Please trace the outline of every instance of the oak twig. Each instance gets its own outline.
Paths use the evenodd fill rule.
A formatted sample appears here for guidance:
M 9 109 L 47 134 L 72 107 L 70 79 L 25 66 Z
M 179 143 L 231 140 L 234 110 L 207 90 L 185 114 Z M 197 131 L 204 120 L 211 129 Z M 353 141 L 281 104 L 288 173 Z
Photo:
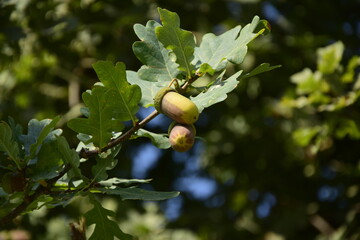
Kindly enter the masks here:
M 62 177 L 71 169 L 70 165 L 65 165 L 65 167 L 59 174 L 59 175 L 47 181 L 47 186 L 45 187 L 41 185 L 33 192 L 27 193 L 24 197 L 22 203 L 15 208 L 9 213 L 0 219 L 0 226 L 4 226 L 8 224 L 15 218 L 21 214 L 27 207 L 39 197 L 43 194 L 45 194 L 49 193 L 52 186 Z
M 126 132 L 117 138 L 114 139 L 109 142 L 104 148 L 100 149 L 91 150 L 87 150 L 83 148 L 79 153 L 79 156 L 83 158 L 88 158 L 90 157 L 98 154 L 112 148 L 117 145 L 129 139 L 133 133 L 134 133 L 141 128 L 147 123 L 157 116 L 159 112 L 155 110 L 154 111 L 141 121 L 131 128 Z

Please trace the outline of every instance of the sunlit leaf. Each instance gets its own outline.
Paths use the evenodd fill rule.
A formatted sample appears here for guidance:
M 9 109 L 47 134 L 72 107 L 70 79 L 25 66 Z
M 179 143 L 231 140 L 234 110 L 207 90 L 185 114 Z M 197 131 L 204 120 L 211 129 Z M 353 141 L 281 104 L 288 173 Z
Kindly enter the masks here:
M 116 90 L 115 92 L 111 92 L 113 99 L 109 99 L 110 101 L 114 101 L 117 103 L 116 107 L 112 109 L 113 114 L 112 117 L 117 119 L 120 121 L 126 121 L 131 120 L 135 123 L 135 115 L 138 110 L 138 105 L 141 99 L 141 91 L 138 85 L 131 85 L 127 82 L 126 77 L 126 72 L 124 63 L 118 62 L 115 66 L 109 61 L 99 61 L 92 65 L 100 80 L 104 85 L 108 89 Z
M 291 76 L 291 81 L 296 84 L 297 84 L 296 91 L 299 94 L 306 94 L 311 93 L 315 91 L 327 91 L 329 87 L 328 86 L 324 80 L 323 82 L 322 76 L 320 72 L 317 72 L 313 73 L 310 69 L 306 68 L 304 70 L 295 74 Z
M 204 108 L 208 107 L 212 105 L 220 102 L 226 99 L 227 97 L 227 93 L 228 93 L 234 90 L 237 86 L 239 82 L 237 79 L 241 75 L 242 71 L 242 69 L 224 81 L 223 77 L 225 71 L 224 71 L 219 75 L 215 81 L 206 91 L 202 92 L 196 96 L 195 97 L 191 97 L 191 99 L 197 106 L 199 110 L 199 112 L 202 112 Z
M 337 138 L 343 138 L 346 136 L 348 136 L 354 139 L 360 139 L 360 127 L 359 123 L 351 119 L 345 119 L 345 118 L 339 120 L 339 125 L 335 133 Z
M 155 31 L 158 39 L 166 48 L 171 50 L 176 56 L 176 61 L 179 65 L 179 69 L 185 72 L 188 79 L 192 74 L 194 67 L 191 63 L 194 57 L 195 39 L 194 35 L 190 32 L 180 28 L 180 20 L 178 15 L 165 9 L 158 8 L 160 16 L 160 20 L 162 21 L 162 26 L 157 27 Z
M 162 88 L 168 85 L 168 83 L 162 82 L 157 82 L 147 81 L 140 79 L 137 73 L 133 71 L 126 71 L 127 77 L 129 83 L 138 85 L 141 89 L 142 93 L 141 104 L 145 107 L 153 106 L 154 102 L 154 98 L 157 92 Z
M 116 178 L 110 178 L 106 180 L 98 182 L 103 186 L 109 187 L 113 186 L 128 187 L 145 183 L 148 183 L 152 180 L 150 179 L 122 179 L 118 178 L 114 177 Z
M 344 45 L 342 42 L 338 41 L 338 42 L 317 50 L 317 62 L 319 71 L 323 73 L 324 74 L 330 74 L 334 72 L 339 66 L 344 50 Z
M 254 32 L 255 28 L 257 27 L 260 20 L 257 16 L 253 18 L 251 23 L 247 25 L 242 29 L 240 25 L 218 36 L 211 33 L 205 34 L 199 47 L 195 47 L 195 57 L 194 62 L 196 65 L 207 64 L 211 66 L 214 70 L 219 71 L 223 70 L 226 66 L 228 62 L 238 64 L 242 62 L 247 52 L 247 44 L 259 35 L 263 30 L 258 31 L 260 32 Z
M 350 59 L 346 68 L 346 72 L 341 76 L 341 81 L 344 83 L 349 83 L 354 82 L 355 78 L 356 70 L 356 68 L 360 66 L 360 56 L 355 56 Z
M 314 126 L 316 127 L 308 128 L 300 128 L 293 132 L 293 138 L 296 143 L 303 147 L 304 147 L 310 144 L 310 141 L 323 129 L 319 126 Z
M 146 26 L 139 24 L 134 24 L 134 31 L 141 41 L 138 41 L 133 44 L 133 50 L 138 59 L 144 64 L 138 71 L 138 74 L 141 79 L 154 82 L 170 82 L 174 77 L 175 79 L 180 72 L 178 68 L 179 65 L 171 58 L 171 51 L 165 48 L 159 41 L 156 36 L 155 32 L 155 28 L 162 25 L 152 20 L 147 22 Z
M 95 86 L 92 91 L 87 91 L 82 94 L 83 99 L 90 111 L 89 118 L 79 118 L 73 119 L 68 122 L 68 126 L 73 130 L 80 133 L 84 133 L 92 136 L 91 141 L 97 146 L 101 148 L 105 147 L 112 137 L 112 132 L 119 132 L 125 127 L 120 120 L 115 118 L 115 117 L 119 115 L 117 110 L 122 102 L 122 100 L 119 100 L 117 90 L 103 87 L 99 86 Z M 126 110 L 125 113 L 128 117 Z M 115 110 L 117 113 L 114 113 Z

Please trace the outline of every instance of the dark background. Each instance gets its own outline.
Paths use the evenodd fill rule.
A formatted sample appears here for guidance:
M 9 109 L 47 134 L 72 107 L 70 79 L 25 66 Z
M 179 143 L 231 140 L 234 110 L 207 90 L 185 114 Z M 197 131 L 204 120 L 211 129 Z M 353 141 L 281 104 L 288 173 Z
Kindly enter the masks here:
M 190 152 L 181 154 L 168 150 L 158 150 L 145 140 L 137 140 L 124 144 L 117 167 L 110 172 L 112 176 L 127 178 L 152 178 L 152 183 L 147 188 L 164 191 L 177 190 L 183 192 L 178 198 L 158 203 L 159 209 L 149 209 L 149 203 L 112 200 L 106 199 L 117 207 L 119 221 L 125 223 L 124 228 L 143 239 L 159 239 L 167 231 L 179 232 L 181 228 L 187 234 L 203 239 L 330 239 L 356 239 L 360 237 L 359 220 L 360 140 L 347 138 L 333 139 L 330 147 L 312 155 L 307 154 L 307 150 L 296 145 L 292 139 L 292 133 L 298 120 L 297 115 L 289 118 L 276 114 L 273 107 L 285 93 L 294 89 L 294 84 L 290 82 L 290 76 L 306 68 L 316 70 L 316 49 L 340 40 L 345 46 L 343 65 L 354 55 L 360 55 L 360 1 L 354 0 L 315 1 L 311 0 L 285 0 L 271 1 L 249 0 L 228 1 L 212 0 L 194 1 L 182 0 L 160 1 L 151 0 L 113 1 L 13 1 L 0 0 L 0 118 L 4 120 L 11 116 L 25 127 L 30 119 L 52 118 L 61 113 L 64 134 L 75 148 L 77 143 L 76 134 L 67 128 L 65 123 L 68 119 L 78 116 L 81 103 L 81 92 L 90 88 L 97 80 L 91 64 L 98 60 L 123 61 L 130 70 L 138 70 L 141 65 L 132 52 L 132 43 L 138 40 L 132 28 L 135 23 L 145 24 L 149 19 L 158 19 L 157 6 L 176 12 L 180 16 L 182 28 L 193 32 L 199 40 L 207 32 L 219 34 L 235 26 L 248 24 L 255 15 L 268 20 L 272 29 L 271 34 L 261 37 L 250 44 L 248 54 L 243 64 L 236 67 L 247 72 L 264 62 L 274 65 L 281 64 L 281 68 L 242 81 L 237 89 L 225 101 L 205 110 L 197 124 L 197 135 L 201 137 Z M 49 227 L 52 220 L 58 221 L 57 228 L 77 218 L 85 210 L 77 203 L 85 200 L 79 200 L 64 209 L 58 208 L 38 212 L 24 218 L 18 227 L 29 231 L 34 239 L 50 239 L 58 230 Z M 166 117 L 158 117 L 146 127 L 152 131 L 166 132 L 169 121 Z M 327 121 L 344 116 L 340 113 L 315 116 L 318 121 Z M 144 217 L 140 220 L 129 215 L 129 210 Z M 144 117 L 150 110 L 142 109 L 138 117 Z M 310 119 L 314 116 L 303 112 L 300 117 Z M 359 104 L 355 103 L 353 111 L 358 113 Z M 146 215 L 150 218 L 149 222 L 144 221 Z M 141 224 L 141 229 L 133 227 Z

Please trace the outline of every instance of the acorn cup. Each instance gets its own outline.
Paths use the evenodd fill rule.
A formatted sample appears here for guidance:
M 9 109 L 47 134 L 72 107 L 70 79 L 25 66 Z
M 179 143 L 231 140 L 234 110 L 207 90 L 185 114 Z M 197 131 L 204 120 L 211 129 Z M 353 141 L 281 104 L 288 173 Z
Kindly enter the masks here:
M 157 111 L 164 114 L 169 117 L 175 121 L 179 123 L 186 124 L 191 124 L 197 121 L 199 116 L 199 112 L 197 106 L 189 99 L 178 93 L 173 89 L 169 87 L 165 87 L 160 90 L 156 95 L 154 99 L 154 105 Z
M 187 151 L 191 149 L 195 141 L 196 131 L 194 125 L 190 124 L 180 124 L 176 122 L 173 122 L 169 127 L 169 140 L 171 145 L 174 150 L 179 152 L 183 152 Z

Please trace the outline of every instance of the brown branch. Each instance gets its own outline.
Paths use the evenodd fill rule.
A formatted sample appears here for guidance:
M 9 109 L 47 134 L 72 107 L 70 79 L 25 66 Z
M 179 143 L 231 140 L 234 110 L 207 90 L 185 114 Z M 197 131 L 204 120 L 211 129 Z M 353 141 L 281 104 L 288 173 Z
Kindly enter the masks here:
M 40 185 L 34 192 L 25 194 L 24 199 L 23 197 L 23 202 L 14 209 L 7 215 L 0 219 L 0 226 L 4 226 L 10 223 L 11 221 L 22 213 L 32 203 L 39 197 L 44 194 L 51 193 L 51 189 L 55 183 L 71 169 L 71 165 L 65 165 L 65 168 L 59 174 L 59 175 L 47 181 L 47 186 Z M 141 121 L 137 123 L 131 128 L 123 134 L 117 138 L 109 142 L 105 147 L 101 149 L 91 150 L 87 150 L 83 148 L 79 153 L 79 156 L 83 158 L 88 158 L 98 154 L 112 148 L 117 145 L 129 139 L 134 133 L 145 125 L 159 114 L 158 110 L 154 110 L 154 111 Z M 186 89 L 191 83 L 197 79 L 197 77 L 190 80 L 180 88 L 185 91 Z
M 24 199 L 23 197 L 23 202 L 14 209 L 9 213 L 0 219 L 0 226 L 4 226 L 8 224 L 15 218 L 20 215 L 23 211 L 25 211 L 28 206 L 32 203 L 39 197 L 44 194 L 46 194 L 50 192 L 50 190 L 55 183 L 71 169 L 70 165 L 65 165 L 65 167 L 59 174 L 59 175 L 47 181 L 47 183 L 46 187 L 42 185 L 38 185 L 40 186 L 35 190 L 35 192 L 25 194 Z
M 126 132 L 117 138 L 109 142 L 104 148 L 100 149 L 91 150 L 87 150 L 83 148 L 79 153 L 79 156 L 83 158 L 88 158 L 90 157 L 98 154 L 112 148 L 117 145 L 129 139 L 132 135 L 134 133 L 141 128 L 147 123 L 157 116 L 159 112 L 155 110 L 153 112 L 140 122 L 135 125 L 130 129 Z

